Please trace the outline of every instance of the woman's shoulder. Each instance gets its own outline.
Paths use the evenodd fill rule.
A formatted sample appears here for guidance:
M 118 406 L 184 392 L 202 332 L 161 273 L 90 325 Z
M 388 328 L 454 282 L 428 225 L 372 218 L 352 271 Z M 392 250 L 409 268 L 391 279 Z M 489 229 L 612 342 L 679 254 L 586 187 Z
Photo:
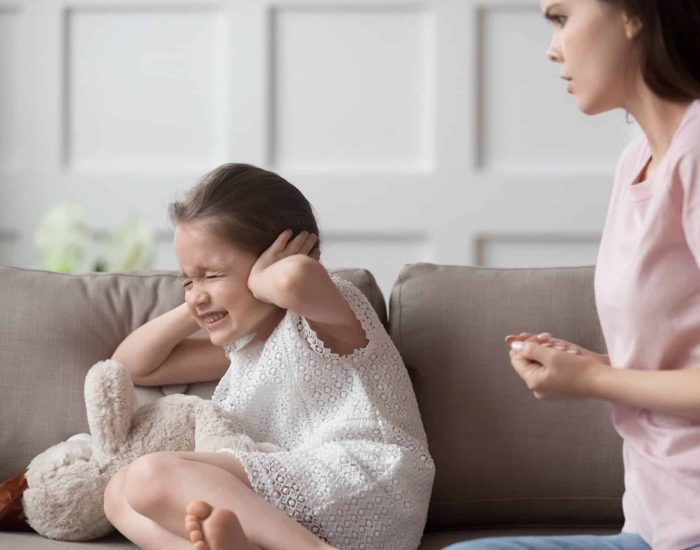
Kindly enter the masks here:
M 667 169 L 672 185 L 679 185 L 684 189 L 684 193 L 692 192 L 694 196 L 700 189 L 700 100 L 696 100 L 690 106 L 674 136 L 670 147 L 667 153 L 668 158 L 666 159 Z
M 670 151 L 679 159 L 687 159 L 696 162 L 700 162 L 700 100 L 696 100 L 689 106 L 688 110 L 674 136 Z
M 650 155 L 650 149 L 647 138 L 643 132 L 639 132 L 627 145 L 621 154 L 618 160 L 615 172 L 615 182 L 627 181 L 631 178 L 635 177 Z

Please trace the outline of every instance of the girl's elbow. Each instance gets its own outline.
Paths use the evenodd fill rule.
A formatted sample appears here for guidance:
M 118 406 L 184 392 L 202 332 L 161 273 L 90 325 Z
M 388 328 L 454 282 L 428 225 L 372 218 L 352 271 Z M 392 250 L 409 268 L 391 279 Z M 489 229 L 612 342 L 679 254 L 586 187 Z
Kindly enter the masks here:
M 144 377 L 142 373 L 145 369 L 145 367 L 138 364 L 138 362 L 127 354 L 121 353 L 117 350 L 111 357 L 111 359 L 125 367 L 129 374 L 134 385 L 142 385 Z

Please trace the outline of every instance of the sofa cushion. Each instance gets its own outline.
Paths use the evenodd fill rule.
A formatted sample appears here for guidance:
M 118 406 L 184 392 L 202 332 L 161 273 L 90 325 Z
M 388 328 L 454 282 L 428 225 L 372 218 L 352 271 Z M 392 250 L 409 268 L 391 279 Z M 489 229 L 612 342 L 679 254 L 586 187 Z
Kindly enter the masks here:
M 537 333 L 546 331 L 596 351 L 605 351 L 593 298 L 593 268 L 519 269 L 497 269 L 419 264 L 404 267 L 392 292 L 390 307 L 390 332 L 412 376 L 436 468 L 436 475 L 427 526 L 434 528 L 456 528 L 479 525 L 545 524 L 618 524 L 622 521 L 621 500 L 623 481 L 620 440 L 611 425 L 607 404 L 591 400 L 563 401 L 537 401 L 510 365 L 504 336 L 525 331 Z
M 183 290 L 177 274 L 170 272 L 132 273 L 100 273 L 73 275 L 6 267 L 0 268 L 0 479 L 4 479 L 24 468 L 35 455 L 71 435 L 88 430 L 83 399 L 84 376 L 91 365 L 110 356 L 116 347 L 131 330 L 183 302 Z M 369 271 L 358 269 L 332 271 L 352 282 L 370 298 L 382 321 L 386 323 L 386 307 L 381 292 Z M 153 400 L 169 392 L 168 388 L 137 388 L 138 402 Z M 214 383 L 192 385 L 189 391 L 205 397 L 211 397 Z
M 418 550 L 440 550 L 450 544 L 461 541 L 494 536 L 555 535 L 577 534 L 596 535 L 608 535 L 615 534 L 619 529 L 586 528 L 574 529 L 555 528 L 535 529 L 470 530 L 457 530 L 437 532 L 429 532 L 424 535 Z M 0 533 L 0 548 L 16 550 L 136 550 L 136 546 L 117 533 L 111 535 L 98 541 L 82 542 L 62 542 L 43 538 L 34 533 Z

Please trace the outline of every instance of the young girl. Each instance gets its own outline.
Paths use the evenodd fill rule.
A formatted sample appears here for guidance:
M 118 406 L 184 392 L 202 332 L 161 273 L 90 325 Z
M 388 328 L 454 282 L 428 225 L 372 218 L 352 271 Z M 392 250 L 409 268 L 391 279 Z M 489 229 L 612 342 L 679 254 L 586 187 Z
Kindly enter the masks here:
M 619 163 L 596 268 L 595 283 L 596 302 L 609 356 L 600 355 L 544 333 L 536 336 L 528 333 L 507 337 L 512 365 L 538 398 L 598 398 L 612 401 L 614 425 L 624 441 L 625 491 L 623 502 L 625 521 L 622 534 L 610 537 L 577 537 L 490 539 L 454 545 L 450 550 L 478 548 L 581 549 L 585 548 L 679 550 L 700 546 L 700 100 L 700 3 L 694 0 L 541 0 L 540 5 L 555 31 L 547 56 L 561 65 L 561 73 L 580 110 L 591 115 L 617 108 L 626 109 L 638 122 L 644 132 L 628 146 Z
M 228 164 L 206 175 L 184 200 L 170 207 L 175 227 L 174 245 L 185 293 L 185 303 L 138 328 L 115 350 L 113 358 L 127 367 L 137 385 L 157 385 L 221 379 L 212 398 L 239 423 L 241 431 L 271 452 L 222 449 L 215 453 L 158 453 L 140 458 L 113 477 L 105 493 L 105 513 L 118 530 L 142 548 L 175 550 L 196 547 L 283 549 L 416 549 L 424 527 L 434 471 L 411 383 L 401 359 L 367 298 L 351 284 L 329 274 L 319 262 L 318 229 L 309 203 L 295 187 L 277 175 L 249 165 Z M 207 332 L 209 339 L 191 337 L 199 328 Z

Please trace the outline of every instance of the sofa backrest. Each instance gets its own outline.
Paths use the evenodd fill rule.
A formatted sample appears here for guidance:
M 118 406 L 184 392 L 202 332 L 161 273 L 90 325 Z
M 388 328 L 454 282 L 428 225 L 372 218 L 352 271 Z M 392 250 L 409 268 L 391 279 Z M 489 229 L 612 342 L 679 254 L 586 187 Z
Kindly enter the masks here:
M 620 524 L 622 519 L 620 502 L 623 486 L 620 439 L 612 428 L 607 404 L 590 400 L 537 402 L 511 366 L 504 338 L 507 334 L 547 332 L 601 353 L 605 348 L 595 308 L 593 292 L 593 268 L 515 269 L 496 269 L 418 264 L 404 267 L 392 292 L 390 304 L 390 332 L 411 374 L 436 467 L 436 474 L 427 528 L 528 524 Z
M 593 298 L 593 268 L 523 269 L 492 269 L 419 264 L 405 267 L 391 293 L 389 330 L 411 374 L 437 471 L 427 527 L 432 528 L 528 524 L 619 524 L 622 520 L 620 501 L 623 487 L 620 441 L 610 424 L 608 406 L 594 401 L 536 401 L 510 366 L 503 336 L 522 331 L 548 331 L 593 350 L 604 351 Z M 95 361 L 109 357 L 120 341 L 136 327 L 182 302 L 183 291 L 175 273 L 69 275 L 0 267 L 0 480 L 21 470 L 37 453 L 75 433 L 87 431 L 83 395 L 84 374 Z M 366 293 L 386 324 L 385 302 L 371 274 L 364 269 L 335 270 Z M 136 388 L 139 404 L 178 390 L 210 397 L 214 383 L 174 387 Z
M 50 446 L 76 433 L 88 431 L 83 394 L 85 373 L 96 361 L 108 358 L 127 334 L 150 319 L 182 303 L 184 294 L 177 274 L 169 272 L 133 273 L 101 273 L 74 275 L 0 266 L 0 481 L 22 470 L 32 458 Z M 384 299 L 372 275 L 363 269 L 346 269 L 332 271 L 353 283 L 368 296 L 385 324 L 387 316 Z M 137 388 L 137 402 L 141 404 L 177 390 L 211 398 L 215 383 L 175 387 Z

